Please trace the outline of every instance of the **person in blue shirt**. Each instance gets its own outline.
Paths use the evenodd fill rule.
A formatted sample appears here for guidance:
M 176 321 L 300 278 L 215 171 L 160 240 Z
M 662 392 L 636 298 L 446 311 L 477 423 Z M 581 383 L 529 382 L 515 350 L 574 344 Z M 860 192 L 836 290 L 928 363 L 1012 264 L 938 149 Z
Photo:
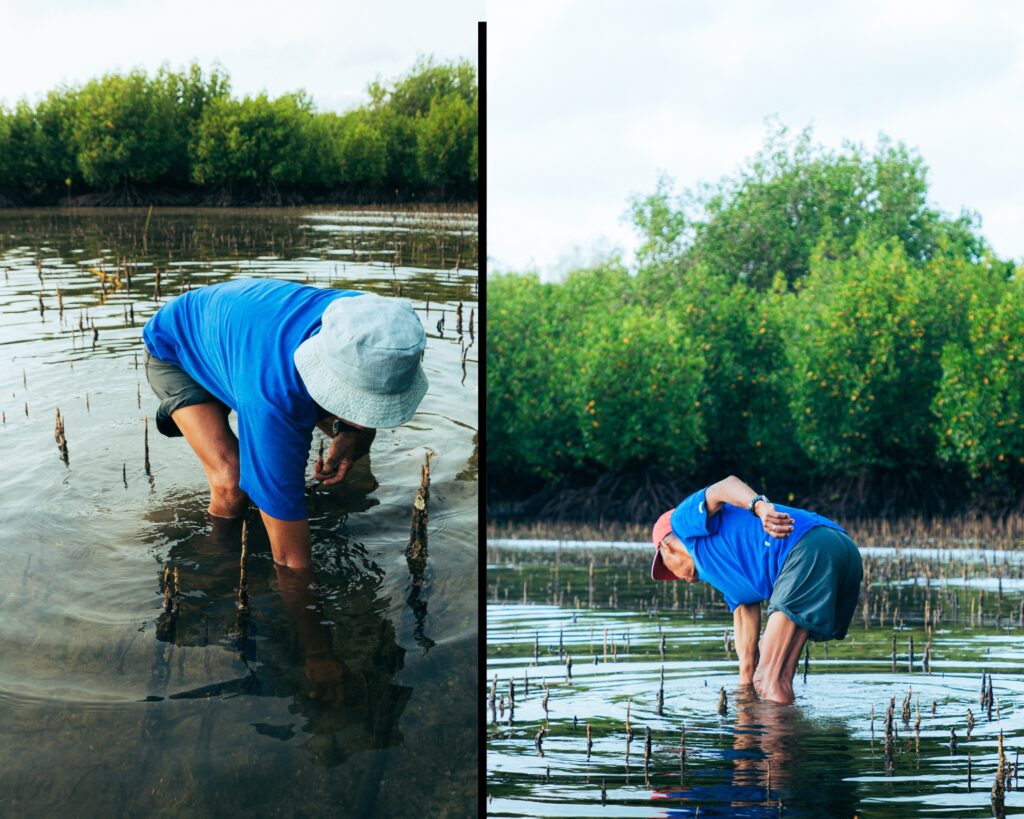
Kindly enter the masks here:
M 313 476 L 327 486 L 343 481 L 352 463 L 368 452 L 378 428 L 400 426 L 411 419 L 428 388 L 421 362 L 426 335 L 417 315 L 407 301 L 350 291 L 317 288 L 284 281 L 239 279 L 186 292 L 161 308 L 144 326 L 147 378 L 161 402 L 156 415 L 157 428 L 167 436 L 184 436 L 203 465 L 211 492 L 208 514 L 220 518 L 242 517 L 250 500 L 258 507 L 267 530 L 275 563 L 291 570 L 309 570 L 310 537 L 305 498 L 305 475 L 315 425 L 332 438 L 327 459 L 316 463 Z M 237 437 L 227 422 L 230 411 L 237 412 Z
M 720 591 L 733 614 L 735 644 L 739 663 L 741 684 L 753 686 L 760 697 L 783 705 L 794 701 L 792 682 L 805 640 L 844 639 L 856 605 L 863 573 L 858 549 L 841 525 L 810 511 L 774 504 L 736 477 L 731 476 L 689 496 L 677 507 L 664 513 L 654 525 L 652 536 L 655 550 L 651 573 L 655 580 L 706 581 Z M 760 636 L 761 601 L 769 600 L 767 626 Z

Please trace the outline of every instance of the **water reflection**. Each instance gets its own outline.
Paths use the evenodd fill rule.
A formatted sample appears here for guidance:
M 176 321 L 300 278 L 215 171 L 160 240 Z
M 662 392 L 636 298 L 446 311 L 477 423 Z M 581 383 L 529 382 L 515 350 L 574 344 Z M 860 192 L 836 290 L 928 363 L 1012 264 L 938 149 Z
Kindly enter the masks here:
M 0 750 L 0 814 L 55 815 L 73 804 L 80 813 L 144 816 L 165 802 L 181 813 L 313 815 L 325 805 L 342 805 L 353 815 L 401 815 L 411 787 L 425 815 L 464 814 L 477 795 L 475 747 L 476 474 L 455 476 L 472 456 L 476 423 L 476 354 L 453 332 L 460 300 L 470 343 L 477 319 L 476 220 L 473 213 L 274 210 L 154 210 L 147 234 L 144 210 L 1 212 L 0 220 L 0 388 L 0 518 L 6 526 L 0 573 Z M 307 487 L 317 586 L 291 614 L 261 531 L 254 527 L 249 575 L 253 611 L 247 623 L 238 621 L 239 531 L 217 531 L 203 515 L 209 491 L 193 452 L 150 431 L 151 475 L 144 468 L 144 417 L 156 408 L 141 371 L 139 330 L 150 315 L 179 292 L 240 276 L 268 277 L 410 298 L 428 330 L 430 389 L 415 423 L 390 432 L 375 444 L 373 466 L 339 488 Z M 441 452 L 431 536 L 436 552 L 415 581 L 403 559 L 419 455 L 428 445 Z M 181 581 L 180 615 L 164 641 L 156 636 L 163 565 L 178 567 Z M 53 443 L 57 407 L 67 421 L 68 467 Z M 443 315 L 449 330 L 442 339 L 432 329 Z
M 250 611 L 241 615 L 237 607 L 241 522 L 207 517 L 207 529 L 191 536 L 174 538 L 166 562 L 179 568 L 182 584 L 180 610 L 172 628 L 154 642 L 148 701 L 230 698 L 239 696 L 290 698 L 290 710 L 301 722 L 280 724 L 257 722 L 251 726 L 262 735 L 286 742 L 304 734 L 303 746 L 322 766 L 338 766 L 354 753 L 402 744 L 398 721 L 413 690 L 394 681 L 404 666 L 405 650 L 398 645 L 394 627 L 388 617 L 389 601 L 383 586 L 384 571 L 369 558 L 364 548 L 340 530 L 329 540 L 320 534 L 315 572 L 296 573 L 274 565 L 266 534 L 256 514 L 249 514 L 249 559 L 246 564 Z M 175 664 L 182 656 L 180 647 L 233 653 L 238 676 L 176 690 L 173 681 L 183 678 Z M 159 583 L 163 567 L 155 573 Z

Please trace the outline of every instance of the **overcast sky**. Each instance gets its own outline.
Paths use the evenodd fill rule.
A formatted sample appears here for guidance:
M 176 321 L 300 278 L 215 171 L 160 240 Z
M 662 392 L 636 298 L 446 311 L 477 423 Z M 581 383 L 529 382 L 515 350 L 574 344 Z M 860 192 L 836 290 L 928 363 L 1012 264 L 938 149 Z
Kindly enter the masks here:
M 769 115 L 796 130 L 813 124 L 816 141 L 838 149 L 846 138 L 874 147 L 881 132 L 918 150 L 928 165 L 932 203 L 947 212 L 978 211 L 983 233 L 999 254 L 1021 260 L 1024 249 L 1024 4 L 1013 2 L 901 2 L 781 0 L 769 3 L 739 0 L 606 2 L 599 0 L 491 1 L 488 6 L 488 251 L 492 269 L 559 271 L 569 263 L 619 246 L 629 255 L 636 246 L 632 230 L 621 219 L 631 193 L 651 193 L 662 169 L 686 188 L 731 174 L 762 145 Z
M 175 70 L 196 59 L 207 69 L 216 61 L 229 73 L 235 96 L 267 92 L 273 96 L 302 88 L 309 92 L 320 110 L 345 110 L 366 101 L 365 86 L 377 77 L 387 80 L 409 71 L 418 55 L 432 55 L 442 60 L 465 58 L 477 63 L 477 21 L 484 19 L 484 0 L 432 0 L 428 3 L 405 0 L 358 2 L 351 0 L 297 0 L 288 3 L 263 0 L 178 0 L 163 3 L 150 0 L 0 0 L 0 28 L 4 39 L 0 54 L 0 101 L 9 105 L 26 96 L 31 102 L 62 82 L 79 83 L 111 71 L 127 71 L 137 66 L 153 71 L 166 61 Z

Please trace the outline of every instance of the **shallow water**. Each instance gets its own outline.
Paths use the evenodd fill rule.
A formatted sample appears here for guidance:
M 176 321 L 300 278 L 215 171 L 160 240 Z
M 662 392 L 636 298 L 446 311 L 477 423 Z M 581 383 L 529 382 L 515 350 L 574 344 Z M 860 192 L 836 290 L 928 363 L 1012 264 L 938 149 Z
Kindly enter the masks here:
M 0 681 L 0 815 L 72 815 L 397 815 L 413 797 L 429 815 L 466 815 L 476 799 L 477 345 L 476 215 L 377 211 L 153 210 L 116 210 L 62 211 L 0 211 Z M 142 373 L 141 326 L 160 305 L 183 290 L 240 276 L 265 276 L 410 298 L 427 327 L 428 394 L 410 425 L 380 432 L 369 457 L 342 487 L 322 488 L 306 473 L 317 587 L 293 593 L 279 588 L 263 526 L 252 516 L 248 569 L 251 614 L 239 619 L 235 603 L 239 578 L 240 524 L 214 523 L 204 514 L 209 493 L 200 465 L 184 440 L 163 438 L 151 423 L 157 403 Z M 411 507 L 427 449 L 433 450 L 428 563 L 417 599 L 405 556 Z M 177 567 L 181 580 L 180 611 L 172 628 L 163 612 L 163 567 Z M 54 440 L 55 409 L 64 416 L 70 463 L 61 462 Z M 149 416 L 150 478 L 144 469 L 144 416 Z M 463 301 L 463 333 L 456 333 L 456 307 Z
M 484 697 L 495 691 L 495 707 L 487 709 L 487 812 L 497 816 L 696 816 L 814 816 L 831 817 L 992 816 L 998 735 L 1003 732 L 1006 758 L 1015 774 L 1018 751 L 1024 744 L 1022 607 L 1020 585 L 999 592 L 998 573 L 1018 575 L 1019 566 L 987 563 L 982 553 L 962 562 L 948 560 L 943 549 L 924 550 L 908 560 L 884 553 L 865 559 L 870 585 L 867 610 L 859 606 L 846 640 L 812 644 L 795 680 L 796 704 L 787 707 L 763 703 L 737 685 L 736 658 L 725 634 L 733 620 L 721 600 L 703 584 L 653 584 L 646 550 L 551 542 L 548 549 L 502 540 L 488 543 L 488 653 Z M 890 769 L 885 759 L 884 717 L 895 695 L 895 731 Z M 1012 775 L 1003 805 L 1006 816 L 1024 813 L 1024 800 Z M 993 709 L 981 706 L 982 671 L 992 675 Z M 717 713 L 721 689 L 727 694 L 725 715 Z M 645 729 L 651 732 L 650 754 L 645 765 Z M 950 730 L 958 735 L 955 754 L 950 747 Z M 587 754 L 587 723 L 594 743 Z M 924 666 L 930 628 L 929 670 Z M 976 721 L 967 732 L 967 709 Z M 902 708 L 909 692 L 907 722 Z

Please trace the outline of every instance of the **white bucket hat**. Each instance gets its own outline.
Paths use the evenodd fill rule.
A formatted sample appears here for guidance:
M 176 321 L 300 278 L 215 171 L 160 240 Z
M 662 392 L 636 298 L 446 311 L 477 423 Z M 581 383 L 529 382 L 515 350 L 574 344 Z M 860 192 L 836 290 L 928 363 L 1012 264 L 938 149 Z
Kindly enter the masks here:
M 407 301 L 370 294 L 339 298 L 330 302 L 323 314 L 321 330 L 298 346 L 294 354 L 294 362 L 311 396 L 320 406 L 343 419 L 365 427 L 384 428 L 400 426 L 412 418 L 429 385 L 420 362 L 425 345 L 425 331 L 416 313 Z

